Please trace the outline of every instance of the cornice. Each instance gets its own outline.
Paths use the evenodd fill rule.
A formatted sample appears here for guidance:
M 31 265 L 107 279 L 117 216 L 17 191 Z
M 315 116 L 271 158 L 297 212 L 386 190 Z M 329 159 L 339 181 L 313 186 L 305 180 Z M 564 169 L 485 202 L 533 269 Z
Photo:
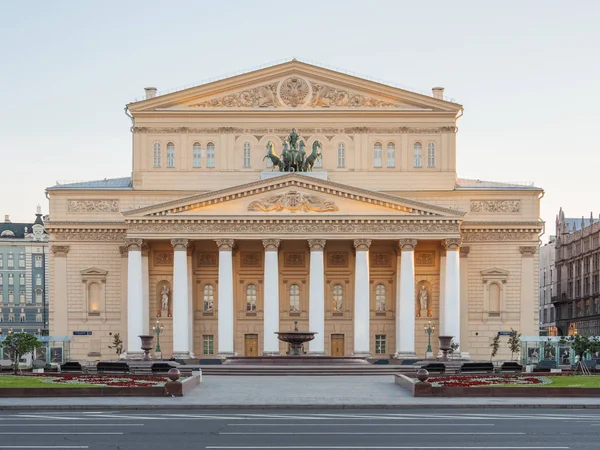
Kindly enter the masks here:
M 133 133 L 140 134 L 264 134 L 265 127 L 253 128 L 231 127 L 158 127 L 136 126 L 133 129 Z M 441 134 L 455 134 L 458 128 L 454 126 L 428 127 L 385 127 L 363 126 L 356 126 L 354 127 L 341 128 L 337 127 L 335 134 Z M 303 134 L 314 134 L 321 133 L 321 128 L 315 127 L 298 127 Z

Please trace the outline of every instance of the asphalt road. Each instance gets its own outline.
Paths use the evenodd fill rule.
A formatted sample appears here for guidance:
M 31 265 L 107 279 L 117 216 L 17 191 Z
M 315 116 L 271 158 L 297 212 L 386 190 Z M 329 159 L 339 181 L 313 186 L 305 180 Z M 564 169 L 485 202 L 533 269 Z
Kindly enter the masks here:
M 479 449 L 552 450 L 557 449 L 595 450 L 600 447 L 600 412 L 595 410 L 562 409 L 558 410 L 502 409 L 473 409 L 465 410 L 433 409 L 395 410 L 244 410 L 104 411 L 0 412 L 0 449 L 156 449 L 214 449 L 278 449 Z

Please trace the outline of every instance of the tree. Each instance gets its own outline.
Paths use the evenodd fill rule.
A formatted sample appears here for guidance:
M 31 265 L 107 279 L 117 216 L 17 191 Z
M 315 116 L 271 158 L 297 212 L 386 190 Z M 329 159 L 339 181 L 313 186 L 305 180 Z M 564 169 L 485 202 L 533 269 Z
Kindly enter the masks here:
M 600 341 L 595 337 L 590 337 L 580 334 L 572 336 L 564 337 L 561 338 L 560 343 L 563 344 L 568 343 L 571 347 L 575 353 L 575 354 L 579 356 L 579 361 L 583 360 L 585 353 L 589 352 L 593 354 L 599 352 L 600 352 Z
M 449 353 L 452 354 L 457 350 L 458 350 L 460 344 L 456 340 L 455 342 L 453 338 L 450 345 L 450 348 Z
M 18 369 L 20 358 L 24 355 L 31 352 L 40 347 L 43 344 L 38 340 L 36 336 L 26 333 L 15 333 L 13 334 L 9 334 L 1 344 L 4 349 L 8 350 L 8 353 L 13 357 L 14 373 L 18 375 Z
M 108 346 L 109 349 L 115 349 L 117 356 L 119 357 L 123 351 L 123 342 L 120 337 L 120 333 L 115 333 L 113 336 L 113 344 L 112 346 Z
M 490 361 L 492 361 L 495 356 L 497 356 L 498 350 L 499 352 L 500 340 L 500 336 L 498 333 L 493 339 L 491 346 L 492 350 Z
M 511 328 L 511 331 L 509 336 L 508 343 L 509 348 L 511 351 L 511 360 L 514 360 L 514 354 L 517 353 L 518 355 L 520 348 L 520 340 L 521 334 L 519 333 L 515 330 Z

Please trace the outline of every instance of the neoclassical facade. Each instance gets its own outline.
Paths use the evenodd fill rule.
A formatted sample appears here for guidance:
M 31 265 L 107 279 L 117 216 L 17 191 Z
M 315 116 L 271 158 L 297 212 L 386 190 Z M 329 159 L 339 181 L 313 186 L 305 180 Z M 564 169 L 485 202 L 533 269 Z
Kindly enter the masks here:
M 427 346 L 426 324 L 437 326 L 432 342 L 436 352 L 438 333 L 454 336 L 464 357 L 488 358 L 490 341 L 498 331 L 516 329 L 524 335 L 537 335 L 537 286 L 540 189 L 536 187 L 456 178 L 456 133 L 463 106 L 443 98 L 443 88 L 434 88 L 430 97 L 293 60 L 281 64 L 157 97 L 155 88 L 146 88 L 146 99 L 127 104 L 133 135 L 132 177 L 50 186 L 50 219 L 46 224 L 51 240 L 50 326 L 52 335 L 70 335 L 72 359 L 110 358 L 113 334 L 121 333 L 128 356 L 140 355 L 139 335 L 151 333 L 157 321 L 165 328 L 159 339 L 164 356 L 201 358 L 232 355 L 284 354 L 287 350 L 274 333 L 295 327 L 319 333 L 306 350 L 312 354 L 423 357 Z M 270 150 L 279 155 L 291 141 L 291 132 L 315 161 L 311 172 L 281 172 L 266 155 Z

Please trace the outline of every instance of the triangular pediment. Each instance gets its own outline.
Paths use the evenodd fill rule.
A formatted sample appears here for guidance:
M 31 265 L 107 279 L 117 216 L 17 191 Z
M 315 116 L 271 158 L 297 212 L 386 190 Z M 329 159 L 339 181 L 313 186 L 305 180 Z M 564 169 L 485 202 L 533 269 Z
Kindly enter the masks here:
M 487 269 L 481 271 L 481 274 L 484 280 L 507 280 L 509 273 L 509 271 L 495 267 Z
M 187 217 L 195 216 L 235 218 L 316 215 L 332 217 L 355 217 L 359 218 L 401 216 L 411 219 L 461 219 L 465 213 L 460 211 L 414 200 L 354 187 L 317 178 L 309 175 L 292 173 L 216 191 L 194 195 L 171 201 L 124 212 L 126 219 L 170 216 Z
M 84 269 L 80 271 L 81 275 L 86 276 L 106 276 L 108 272 L 109 271 L 99 268 L 95 267 L 91 267 L 91 268 Z
M 339 72 L 298 61 L 291 61 L 172 93 L 127 105 L 133 114 L 150 111 L 183 111 L 187 112 L 221 110 L 268 110 L 273 109 L 302 111 L 319 109 L 370 110 L 433 111 L 457 113 L 462 105 Z

